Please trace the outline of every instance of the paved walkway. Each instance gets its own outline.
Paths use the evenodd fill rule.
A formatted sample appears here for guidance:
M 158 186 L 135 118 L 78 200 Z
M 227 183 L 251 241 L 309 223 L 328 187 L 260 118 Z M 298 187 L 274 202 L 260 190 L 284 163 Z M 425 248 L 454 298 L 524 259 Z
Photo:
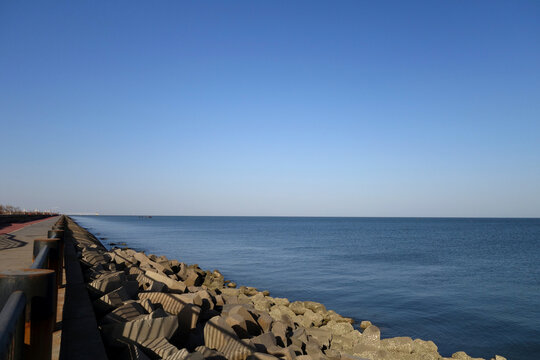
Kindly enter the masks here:
M 38 222 L 34 222 L 31 224 L 7 234 L 0 234 L 0 270 L 28 268 L 32 263 L 33 247 L 33 240 L 36 238 L 47 238 L 47 231 L 51 229 L 58 218 L 57 216 Z
M 0 234 L 0 270 L 28 268 L 32 264 L 33 246 L 33 240 L 36 238 L 47 238 L 47 231 L 51 229 L 59 217 L 53 217 L 43 220 L 34 221 L 24 224 L 16 224 L 18 229 L 12 231 L 6 234 Z M 58 360 L 59 356 L 61 339 L 61 328 L 65 289 L 66 288 L 62 287 L 58 290 L 57 317 L 57 321 L 56 328 L 53 334 L 53 344 L 51 360 Z M 63 278 L 65 284 L 65 274 Z M 21 229 L 20 225 L 24 225 Z

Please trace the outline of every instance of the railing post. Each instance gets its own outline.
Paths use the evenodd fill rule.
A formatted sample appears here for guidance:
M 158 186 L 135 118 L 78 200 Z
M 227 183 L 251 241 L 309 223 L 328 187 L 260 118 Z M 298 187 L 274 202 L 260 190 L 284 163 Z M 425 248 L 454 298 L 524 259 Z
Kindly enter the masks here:
M 20 290 L 24 292 L 27 298 L 26 315 L 26 325 L 24 358 L 40 360 L 50 360 L 52 349 L 52 336 L 56 319 L 55 316 L 56 311 L 57 293 L 55 274 L 53 270 L 37 269 L 24 269 L 22 270 L 7 270 L 0 272 L 0 306 L 4 306 L 12 292 Z
M 24 333 L 24 319 L 26 303 L 26 295 L 21 291 L 14 291 L 8 298 L 6 302 L 2 307 L 0 311 L 0 359 L 7 360 L 21 360 L 23 355 Z
M 38 238 L 34 239 L 33 250 L 33 261 L 37 257 L 39 253 L 42 248 L 48 246 L 49 248 L 49 254 L 47 263 L 45 268 L 55 271 L 57 287 L 61 287 L 62 283 L 62 270 L 61 243 L 61 239 L 57 238 Z
M 50 238 L 58 238 L 63 239 L 64 237 L 64 230 L 56 229 L 52 229 L 47 232 L 47 237 Z
M 57 278 L 57 282 L 61 287 L 63 278 L 63 269 L 64 251 L 64 247 L 65 241 L 64 243 L 65 231 L 63 230 L 58 230 L 52 229 L 54 230 L 49 230 L 47 234 L 47 238 L 52 239 L 59 239 L 58 250 L 58 265 Z M 34 252 L 34 256 L 38 255 Z

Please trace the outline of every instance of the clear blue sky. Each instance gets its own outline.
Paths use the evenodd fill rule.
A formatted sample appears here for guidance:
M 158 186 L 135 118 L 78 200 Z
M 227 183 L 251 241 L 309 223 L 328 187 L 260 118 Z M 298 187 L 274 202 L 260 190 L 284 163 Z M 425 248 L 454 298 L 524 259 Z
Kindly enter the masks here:
M 98 212 L 104 214 L 375 216 L 540 216 L 540 1 L 125 1 L 1 1 L 0 6 L 0 202 L 31 208 L 56 208 L 63 212 Z

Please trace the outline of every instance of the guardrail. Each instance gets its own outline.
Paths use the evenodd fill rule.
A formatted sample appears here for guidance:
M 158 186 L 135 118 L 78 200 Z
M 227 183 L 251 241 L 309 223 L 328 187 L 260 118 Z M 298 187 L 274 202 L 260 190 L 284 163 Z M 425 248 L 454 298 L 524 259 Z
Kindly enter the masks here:
M 2 309 L 0 313 L 0 360 L 15 359 L 50 360 L 52 349 L 52 336 L 56 320 L 57 296 L 58 287 L 62 284 L 62 280 L 64 237 L 64 230 L 66 226 L 66 218 L 62 215 L 45 238 L 35 239 L 33 249 L 34 261 L 30 269 L 0 271 L 0 305 Z

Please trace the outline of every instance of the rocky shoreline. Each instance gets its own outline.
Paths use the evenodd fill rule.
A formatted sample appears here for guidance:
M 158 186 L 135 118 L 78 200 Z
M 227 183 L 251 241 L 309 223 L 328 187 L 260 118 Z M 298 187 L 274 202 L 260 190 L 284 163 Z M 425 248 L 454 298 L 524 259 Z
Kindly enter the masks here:
M 218 270 L 209 271 L 161 256 L 150 255 L 127 248 L 114 248 L 109 251 L 91 234 L 68 218 L 68 225 L 73 237 L 89 295 L 93 303 L 98 325 L 109 358 L 118 359 L 263 360 L 350 360 L 361 359 L 384 360 L 434 360 L 443 359 L 479 360 L 459 351 L 450 358 L 441 357 L 434 342 L 402 337 L 382 339 L 379 328 L 366 320 L 360 324 L 361 332 L 353 327 L 353 320 L 329 310 L 322 304 L 310 301 L 290 302 L 287 298 L 271 298 L 269 291 L 260 291 L 254 287 L 240 286 L 226 280 Z M 491 360 L 506 360 L 497 355 Z

